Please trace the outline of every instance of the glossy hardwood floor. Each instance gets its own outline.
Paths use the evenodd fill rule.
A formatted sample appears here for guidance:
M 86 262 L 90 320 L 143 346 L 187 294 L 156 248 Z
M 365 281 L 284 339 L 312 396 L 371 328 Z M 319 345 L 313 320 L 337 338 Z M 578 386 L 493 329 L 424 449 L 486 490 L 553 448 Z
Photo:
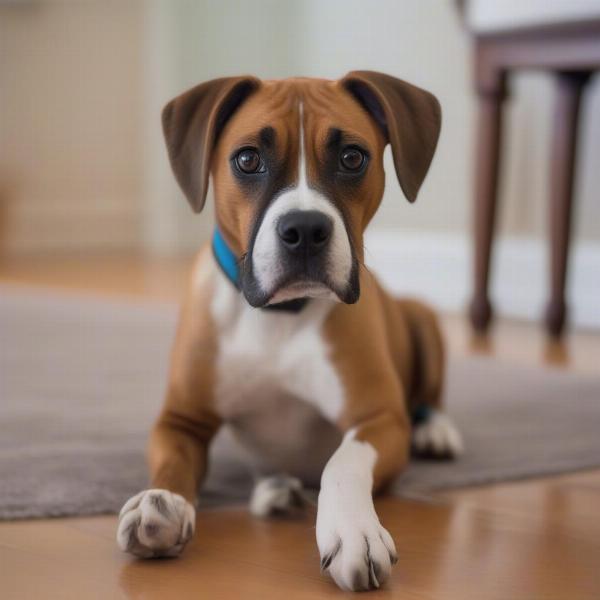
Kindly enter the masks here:
M 400 559 L 390 583 L 369 598 L 476 600 L 575 600 L 600 598 L 600 470 L 518 483 L 509 483 L 439 494 L 419 502 L 384 497 L 377 502 L 381 520 L 395 537 Z M 199 512 L 197 536 L 180 559 L 146 562 L 133 560 L 117 551 L 114 540 L 116 520 L 114 516 L 0 523 L 0 596 L 1 600 L 134 598 L 148 600 L 178 598 L 238 599 L 324 598 L 344 596 L 319 572 L 314 533 L 314 513 L 295 521 L 262 521 L 250 518 L 243 507 Z M 27 286 L 52 286 L 67 292 L 142 298 L 148 301 L 174 302 L 178 296 L 190 262 L 181 260 L 159 261 L 114 257 L 0 261 L 0 280 Z M 565 344 L 547 344 L 540 327 L 515 323 L 500 323 L 489 340 L 472 339 L 462 317 L 443 318 L 451 350 L 454 354 L 483 352 L 507 361 L 597 373 L 600 353 L 600 335 L 573 333 Z

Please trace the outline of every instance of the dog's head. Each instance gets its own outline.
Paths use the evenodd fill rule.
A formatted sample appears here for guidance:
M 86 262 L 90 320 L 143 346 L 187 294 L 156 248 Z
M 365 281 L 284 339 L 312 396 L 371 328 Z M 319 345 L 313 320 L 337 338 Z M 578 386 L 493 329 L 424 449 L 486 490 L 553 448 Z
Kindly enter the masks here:
M 384 188 L 383 150 L 387 143 L 391 144 L 396 174 L 407 200 L 414 201 L 431 162 L 438 139 L 441 118 L 439 104 L 432 94 L 398 79 L 376 72 L 356 71 L 337 81 L 298 79 L 265 82 L 252 77 L 223 78 L 201 84 L 171 101 L 163 110 L 163 126 L 172 168 L 180 185 L 194 210 L 199 213 L 205 202 L 209 178 L 212 173 L 218 226 L 223 237 L 240 259 L 240 286 L 250 305 L 261 306 L 304 297 L 330 297 L 350 304 L 357 301 L 360 293 L 358 271 L 363 259 L 363 232 L 379 206 Z

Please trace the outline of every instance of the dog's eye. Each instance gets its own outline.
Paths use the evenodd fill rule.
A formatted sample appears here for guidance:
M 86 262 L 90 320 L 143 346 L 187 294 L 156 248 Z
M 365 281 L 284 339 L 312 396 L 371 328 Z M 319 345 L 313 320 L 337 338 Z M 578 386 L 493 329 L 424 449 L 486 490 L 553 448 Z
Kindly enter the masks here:
M 360 171 L 365 164 L 366 156 L 360 149 L 353 147 L 347 147 L 342 152 L 340 156 L 340 163 L 344 170 L 354 172 Z
M 249 174 L 255 173 L 259 171 L 261 167 L 261 158 L 258 152 L 253 149 L 244 149 L 238 153 L 235 159 L 238 167 L 243 172 Z

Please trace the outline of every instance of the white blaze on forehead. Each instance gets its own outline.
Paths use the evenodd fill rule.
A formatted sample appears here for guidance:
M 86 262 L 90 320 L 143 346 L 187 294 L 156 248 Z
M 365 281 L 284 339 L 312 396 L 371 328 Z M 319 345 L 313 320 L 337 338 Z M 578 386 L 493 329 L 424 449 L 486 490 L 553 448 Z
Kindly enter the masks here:
M 299 154 L 298 177 L 298 189 L 308 190 L 308 183 L 305 149 L 305 140 L 304 117 L 304 108 L 301 100 L 299 103 Z
M 349 238 L 344 222 L 339 211 L 327 198 L 317 191 L 309 187 L 305 143 L 304 112 L 303 102 L 299 102 L 299 144 L 298 177 L 296 186 L 283 192 L 268 208 L 264 216 L 256 237 L 253 250 L 253 268 L 255 277 L 264 292 L 271 292 L 282 274 L 283 266 L 280 259 L 280 245 L 276 228 L 279 218 L 292 210 L 317 211 L 325 214 L 332 220 L 333 230 L 328 250 L 327 267 L 328 278 L 337 290 L 342 290 L 347 286 L 352 268 L 352 256 Z

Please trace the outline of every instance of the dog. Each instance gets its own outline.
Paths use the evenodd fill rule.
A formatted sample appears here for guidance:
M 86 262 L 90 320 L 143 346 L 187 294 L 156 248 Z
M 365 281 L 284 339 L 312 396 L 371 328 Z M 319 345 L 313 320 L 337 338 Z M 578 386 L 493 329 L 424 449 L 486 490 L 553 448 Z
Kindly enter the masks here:
M 120 548 L 140 557 L 177 556 L 194 534 L 196 497 L 206 471 L 209 443 L 222 425 L 227 425 L 252 460 L 258 478 L 250 502 L 251 512 L 262 517 L 294 510 L 304 485 L 320 486 L 315 530 L 322 567 L 342 589 L 356 591 L 378 588 L 388 577 L 397 557 L 394 540 L 378 519 L 372 498 L 405 468 L 412 451 L 437 457 L 454 457 L 462 451 L 461 436 L 441 408 L 441 394 L 444 378 L 444 346 L 434 312 L 417 301 L 392 299 L 363 264 L 363 232 L 380 204 L 384 188 L 383 148 L 390 143 L 397 177 L 406 198 L 413 203 L 432 161 L 441 126 L 440 104 L 431 93 L 393 77 L 372 71 L 355 71 L 336 81 L 300 78 L 264 82 L 254 77 L 227 77 L 200 84 L 171 101 L 163 110 L 162 121 L 170 162 L 177 181 L 195 212 L 202 211 L 212 175 L 217 223 L 213 239 L 199 252 L 184 300 L 173 350 L 166 402 L 151 435 L 149 450 L 151 487 L 128 500 L 120 512 L 117 539 Z

